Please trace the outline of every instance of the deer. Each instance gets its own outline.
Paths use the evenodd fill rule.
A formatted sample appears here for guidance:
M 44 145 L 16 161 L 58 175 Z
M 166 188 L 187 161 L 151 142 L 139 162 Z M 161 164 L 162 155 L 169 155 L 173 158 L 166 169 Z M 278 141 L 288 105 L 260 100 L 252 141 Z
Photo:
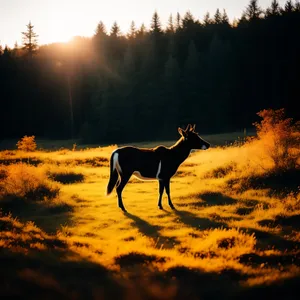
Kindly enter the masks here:
M 162 197 L 165 189 L 168 199 L 168 203 L 171 209 L 175 209 L 170 196 L 170 180 L 175 174 L 179 166 L 186 160 L 193 149 L 207 150 L 211 146 L 208 142 L 201 138 L 195 130 L 195 125 L 189 124 L 185 130 L 179 127 L 178 130 L 180 137 L 176 143 L 170 147 L 161 146 L 161 145 L 154 148 L 141 148 L 130 146 L 126 146 L 118 148 L 112 152 L 110 159 L 110 175 L 107 187 L 106 195 L 111 194 L 115 186 L 118 199 L 118 206 L 123 212 L 127 212 L 123 203 L 122 196 L 122 192 L 132 175 L 141 180 L 148 180 L 153 181 L 158 180 L 159 186 L 158 208 L 162 210 Z

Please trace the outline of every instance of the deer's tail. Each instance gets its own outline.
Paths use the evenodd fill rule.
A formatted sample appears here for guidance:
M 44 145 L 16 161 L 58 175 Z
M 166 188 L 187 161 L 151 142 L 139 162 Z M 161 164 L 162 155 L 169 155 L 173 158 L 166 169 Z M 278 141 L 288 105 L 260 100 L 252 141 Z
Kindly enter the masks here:
M 119 155 L 118 152 L 115 151 L 111 156 L 110 163 L 110 176 L 109 181 L 107 187 L 106 196 L 110 195 L 117 183 L 119 176 L 118 171 L 120 171 L 120 167 L 118 159 Z

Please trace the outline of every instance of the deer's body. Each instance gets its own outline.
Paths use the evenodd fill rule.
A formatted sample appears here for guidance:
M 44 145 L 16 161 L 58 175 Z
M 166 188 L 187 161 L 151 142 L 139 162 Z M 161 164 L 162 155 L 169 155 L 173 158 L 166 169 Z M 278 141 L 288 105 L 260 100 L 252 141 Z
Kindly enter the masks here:
M 170 179 L 176 172 L 181 163 L 188 157 L 191 150 L 194 149 L 208 149 L 210 145 L 199 137 L 194 131 L 194 128 L 189 125 L 186 130 L 179 129 L 179 131 L 182 136 L 174 145 L 169 148 L 163 146 L 159 146 L 154 148 L 141 148 L 131 147 L 131 146 L 119 148 L 112 153 L 110 163 L 110 177 L 107 189 L 107 194 L 111 193 L 115 185 L 117 191 L 119 207 L 124 211 L 126 211 L 122 200 L 122 191 L 130 178 L 133 175 L 142 180 L 159 180 L 159 198 L 158 205 L 161 210 L 163 205 L 161 204 L 163 192 L 165 188 L 168 196 L 168 201 L 171 208 L 174 208 L 170 195 Z M 189 140 L 189 136 L 193 136 Z

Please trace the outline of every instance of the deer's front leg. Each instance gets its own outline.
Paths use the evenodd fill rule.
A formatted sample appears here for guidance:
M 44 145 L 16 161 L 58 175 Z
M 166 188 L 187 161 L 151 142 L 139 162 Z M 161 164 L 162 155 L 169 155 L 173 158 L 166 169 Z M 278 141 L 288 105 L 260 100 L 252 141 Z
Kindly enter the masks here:
M 164 184 L 163 180 L 159 180 L 159 196 L 158 205 L 159 209 L 163 209 L 162 204 L 162 199 L 164 188 Z
M 171 200 L 170 191 L 170 177 L 168 180 L 167 178 L 164 182 L 165 187 L 168 198 L 168 203 L 171 208 L 171 209 L 175 209 L 175 208 Z

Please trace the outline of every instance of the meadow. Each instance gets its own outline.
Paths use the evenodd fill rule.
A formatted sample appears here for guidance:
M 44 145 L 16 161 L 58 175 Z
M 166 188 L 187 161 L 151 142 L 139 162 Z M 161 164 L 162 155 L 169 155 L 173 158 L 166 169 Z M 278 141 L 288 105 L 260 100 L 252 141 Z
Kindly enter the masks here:
M 206 151 L 194 151 L 182 165 L 171 181 L 171 194 L 176 210 L 169 209 L 165 194 L 163 202 L 164 210 L 157 209 L 158 191 L 158 182 L 142 182 L 132 177 L 123 194 L 123 201 L 129 213 L 124 213 L 118 208 L 116 193 L 106 198 L 105 193 L 109 175 L 109 157 L 117 145 L 102 147 L 74 147 L 70 149 L 38 149 L 31 152 L 20 150 L 4 150 L 0 152 L 0 238 L 1 264 L 0 297 L 15 296 L 34 299 L 180 299 L 252 299 L 256 298 L 287 299 L 296 299 L 300 280 L 300 237 L 299 144 L 290 143 L 288 148 L 279 127 L 272 136 L 270 129 L 264 131 L 268 124 L 262 124 L 257 138 L 238 139 L 236 135 L 203 136 L 213 143 L 213 147 Z M 289 135 L 299 142 L 299 132 L 293 131 Z M 142 143 L 137 146 L 151 146 L 151 143 Z M 283 142 L 278 144 L 278 134 Z M 225 142 L 231 139 L 237 142 Z

